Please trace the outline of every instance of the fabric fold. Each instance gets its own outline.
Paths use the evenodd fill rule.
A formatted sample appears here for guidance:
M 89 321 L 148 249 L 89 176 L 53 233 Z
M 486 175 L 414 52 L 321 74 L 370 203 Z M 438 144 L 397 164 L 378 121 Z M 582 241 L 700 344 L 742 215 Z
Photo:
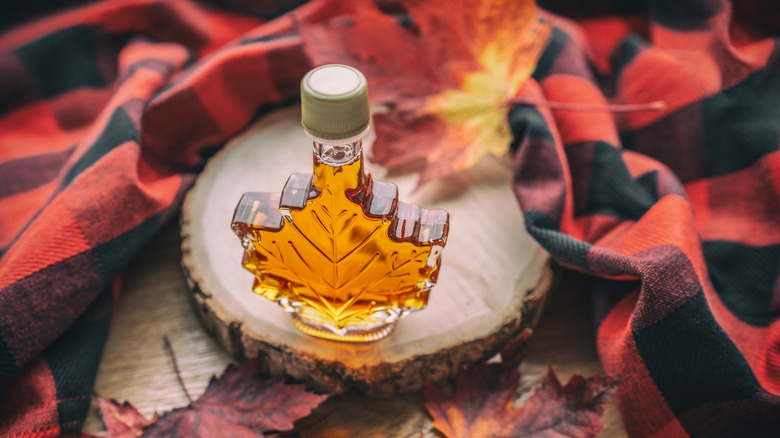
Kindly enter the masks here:
M 779 27 L 750 0 L 647 0 L 642 2 L 539 0 L 556 27 L 534 73 L 519 93 L 530 102 L 555 102 L 557 109 L 527 104 L 513 104 L 508 115 L 515 139 L 513 186 L 529 232 L 561 264 L 591 275 L 597 325 L 597 346 L 605 371 L 623 378 L 615 399 L 631 436 L 770 436 L 780 429 L 780 63 Z M 316 21 L 325 2 L 197 2 L 189 0 L 97 1 L 24 24 L 0 35 L 0 394 L 0 436 L 55 436 L 81 430 L 123 268 L 168 220 L 175 217 L 184 194 L 211 155 L 258 116 L 295 101 L 300 79 L 310 67 L 295 27 L 302 17 Z M 656 102 L 655 110 L 620 110 Z

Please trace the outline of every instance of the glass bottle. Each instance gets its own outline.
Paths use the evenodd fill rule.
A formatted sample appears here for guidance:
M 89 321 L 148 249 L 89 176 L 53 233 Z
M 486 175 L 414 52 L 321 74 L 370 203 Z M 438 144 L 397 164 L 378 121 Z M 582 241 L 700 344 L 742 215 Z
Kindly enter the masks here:
M 280 194 L 246 192 L 237 205 L 231 227 L 241 240 L 244 250 L 242 265 L 255 275 L 254 292 L 277 302 L 292 315 L 295 326 L 306 334 L 328 339 L 357 342 L 369 342 L 383 338 L 392 331 L 400 318 L 426 306 L 430 290 L 436 283 L 449 226 L 448 213 L 443 210 L 427 209 L 398 201 L 398 189 L 394 184 L 375 180 L 364 171 L 362 145 L 370 120 L 366 79 L 357 69 L 341 65 L 326 65 L 314 69 L 305 76 L 301 86 L 303 128 L 313 142 L 314 155 L 313 174 L 292 174 Z

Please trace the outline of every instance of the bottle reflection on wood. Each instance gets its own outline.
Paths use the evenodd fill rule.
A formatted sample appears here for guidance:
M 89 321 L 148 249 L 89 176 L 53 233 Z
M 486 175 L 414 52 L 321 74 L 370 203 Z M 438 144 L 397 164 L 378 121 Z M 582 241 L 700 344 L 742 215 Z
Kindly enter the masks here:
M 244 246 L 243 266 L 255 274 L 254 291 L 278 303 L 292 314 L 295 326 L 307 334 L 329 339 L 367 343 L 380 339 L 391 332 L 400 318 L 427 305 L 429 292 L 436 282 L 448 231 L 448 213 L 443 210 L 430 210 L 398 201 L 398 189 L 394 184 L 373 180 L 363 169 L 362 142 L 368 127 L 369 119 L 365 77 L 352 67 L 331 65 L 317 68 L 308 73 L 302 84 L 302 108 L 304 129 L 314 142 L 314 174 L 294 174 L 290 176 L 280 196 L 267 193 L 245 193 L 235 210 L 232 227 Z

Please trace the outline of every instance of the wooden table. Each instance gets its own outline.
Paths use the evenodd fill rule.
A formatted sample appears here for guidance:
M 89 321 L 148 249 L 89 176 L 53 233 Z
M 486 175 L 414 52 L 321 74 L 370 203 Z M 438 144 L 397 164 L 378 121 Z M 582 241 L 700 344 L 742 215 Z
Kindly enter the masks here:
M 180 265 L 180 242 L 178 224 L 169 224 L 149 246 L 143 250 L 125 271 L 124 288 L 118 303 L 96 382 L 95 392 L 106 397 L 131 402 L 146 417 L 186 405 L 187 401 L 177 382 L 170 359 L 163 346 L 162 335 L 167 335 L 175 350 L 184 383 L 194 398 L 204 391 L 211 376 L 220 374 L 232 359 L 204 329 L 194 310 Z M 522 366 L 523 373 L 522 388 L 533 388 L 546 372 L 547 365 L 551 364 L 564 383 L 575 371 L 588 376 L 602 371 L 596 352 L 593 325 L 591 321 L 588 295 L 572 290 L 580 278 L 576 275 L 565 275 L 558 288 L 552 291 L 540 324 L 532 340 L 527 357 Z M 303 432 L 306 437 L 348 437 L 379 436 L 398 437 L 441 436 L 434 432 L 420 396 L 409 396 L 386 400 L 346 399 L 332 399 L 325 403 L 330 414 L 314 428 Z M 604 415 L 605 428 L 598 437 L 624 437 L 626 433 L 613 402 Z M 83 431 L 100 435 L 106 433 L 93 402 Z

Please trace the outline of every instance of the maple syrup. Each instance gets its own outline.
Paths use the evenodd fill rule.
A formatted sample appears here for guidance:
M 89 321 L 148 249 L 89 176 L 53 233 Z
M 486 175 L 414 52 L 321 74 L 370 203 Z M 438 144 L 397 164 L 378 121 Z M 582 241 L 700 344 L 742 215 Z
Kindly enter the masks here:
M 317 68 L 308 73 L 302 84 L 302 108 L 304 129 L 313 140 L 314 152 L 313 174 L 292 174 L 280 195 L 250 192 L 243 195 L 235 210 L 232 227 L 244 245 L 243 266 L 255 274 L 253 291 L 278 303 L 292 315 L 296 327 L 305 333 L 322 338 L 359 342 L 378 340 L 390 333 L 400 318 L 427 305 L 430 290 L 436 283 L 448 231 L 448 213 L 443 210 L 430 210 L 398 201 L 398 189 L 394 184 L 375 180 L 364 171 L 362 145 L 369 119 L 365 78 L 356 70 L 348 66 L 330 65 Z

